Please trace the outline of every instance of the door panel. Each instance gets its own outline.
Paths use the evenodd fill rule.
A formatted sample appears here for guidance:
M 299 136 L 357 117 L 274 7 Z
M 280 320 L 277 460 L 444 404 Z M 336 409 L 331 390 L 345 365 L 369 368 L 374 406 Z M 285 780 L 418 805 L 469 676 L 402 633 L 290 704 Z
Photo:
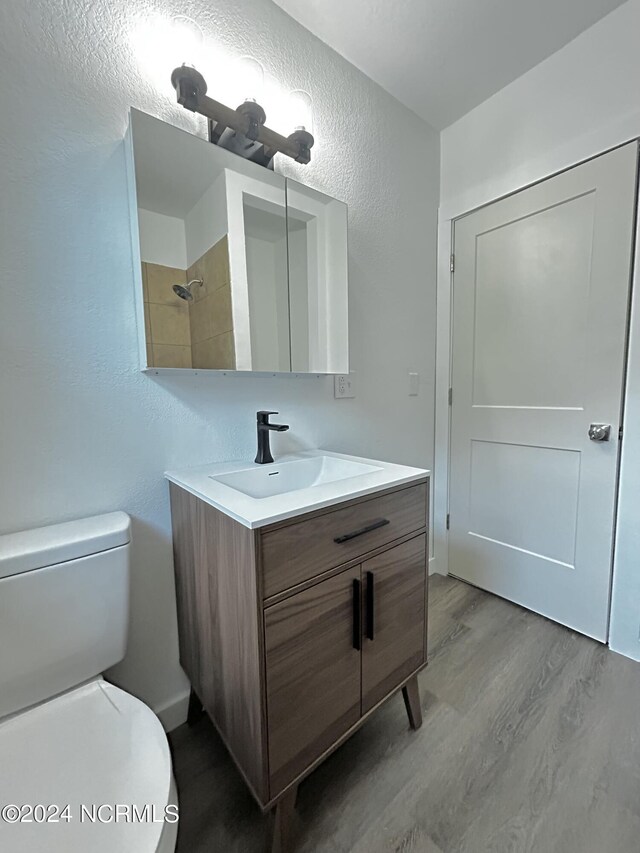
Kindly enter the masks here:
M 513 221 L 507 221 L 475 237 L 476 266 L 472 393 L 472 405 L 486 407 L 573 407 L 582 405 L 583 388 L 577 379 L 582 375 L 584 354 L 574 343 L 585 339 L 588 319 L 589 276 L 596 197 L 595 190 Z M 554 323 L 552 318 L 562 318 L 562 323 Z
M 638 148 L 634 142 L 460 219 L 454 225 L 456 268 L 453 291 L 453 398 L 451 427 L 450 566 L 451 573 L 598 639 L 606 640 L 625 350 Z M 590 423 L 611 423 L 611 441 L 598 443 L 588 439 Z
M 426 535 L 421 535 L 362 563 L 363 592 L 365 599 L 365 616 L 362 658 L 362 711 L 364 714 L 421 665 L 426 660 L 426 607 L 427 573 Z M 367 636 L 371 612 L 373 612 L 373 639 Z M 370 601 L 367 591 L 373 581 L 373 610 L 370 609 Z
M 265 610 L 265 642 L 270 784 L 270 797 L 274 796 L 329 747 L 359 719 L 361 691 L 360 651 L 354 648 L 354 580 L 360 581 L 359 565 L 293 596 Z

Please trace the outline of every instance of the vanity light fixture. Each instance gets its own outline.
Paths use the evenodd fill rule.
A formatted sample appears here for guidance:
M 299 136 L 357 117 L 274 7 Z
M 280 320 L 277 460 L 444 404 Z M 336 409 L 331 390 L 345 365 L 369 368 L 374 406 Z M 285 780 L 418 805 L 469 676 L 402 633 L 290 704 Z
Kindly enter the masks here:
M 257 100 L 261 86 L 250 84 L 259 82 L 262 66 L 250 57 L 244 57 L 239 61 L 243 64 L 240 76 L 244 85 L 240 96 L 246 98 L 235 110 L 207 96 L 207 84 L 202 74 L 192 66 L 184 64 L 174 69 L 170 78 L 179 103 L 189 110 L 207 117 L 210 141 L 272 170 L 274 154 L 280 152 L 303 164 L 309 163 L 311 158 L 310 150 L 315 141 L 310 128 L 311 100 L 307 93 L 297 92 L 298 113 L 304 117 L 307 123 L 296 118 L 294 132 L 286 137 L 266 126 L 266 113 Z M 304 110 L 299 107 L 304 103 Z

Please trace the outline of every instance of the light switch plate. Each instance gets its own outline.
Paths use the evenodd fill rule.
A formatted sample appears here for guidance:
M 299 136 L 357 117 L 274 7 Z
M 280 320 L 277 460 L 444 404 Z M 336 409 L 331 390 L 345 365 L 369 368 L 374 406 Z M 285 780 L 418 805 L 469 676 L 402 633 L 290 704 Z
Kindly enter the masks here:
M 334 375 L 334 396 L 336 399 L 349 398 L 355 398 L 355 382 L 353 374 L 349 374 L 345 375 Z
M 416 372 L 409 371 L 408 375 L 409 381 L 409 396 L 417 396 L 419 391 L 419 374 Z

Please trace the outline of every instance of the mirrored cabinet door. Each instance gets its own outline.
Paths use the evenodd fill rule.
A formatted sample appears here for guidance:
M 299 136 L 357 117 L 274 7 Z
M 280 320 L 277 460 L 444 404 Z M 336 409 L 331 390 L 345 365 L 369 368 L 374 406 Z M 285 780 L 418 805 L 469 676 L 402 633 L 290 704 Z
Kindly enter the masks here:
M 136 293 L 142 338 L 143 369 L 171 369 L 316 373 L 348 372 L 346 205 L 138 111 L 132 109 L 127 151 L 138 223 L 132 222 L 135 249 L 139 249 L 140 275 Z

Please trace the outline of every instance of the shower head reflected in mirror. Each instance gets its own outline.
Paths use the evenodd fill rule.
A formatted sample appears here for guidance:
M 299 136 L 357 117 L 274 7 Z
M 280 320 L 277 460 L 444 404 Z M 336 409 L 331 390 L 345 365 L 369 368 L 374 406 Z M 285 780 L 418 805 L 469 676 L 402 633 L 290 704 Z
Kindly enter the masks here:
M 178 284 L 174 284 L 172 289 L 177 296 L 186 301 L 193 301 L 194 297 L 192 290 L 193 286 L 196 285 L 202 287 L 204 283 L 203 279 L 193 279 L 187 285 Z

